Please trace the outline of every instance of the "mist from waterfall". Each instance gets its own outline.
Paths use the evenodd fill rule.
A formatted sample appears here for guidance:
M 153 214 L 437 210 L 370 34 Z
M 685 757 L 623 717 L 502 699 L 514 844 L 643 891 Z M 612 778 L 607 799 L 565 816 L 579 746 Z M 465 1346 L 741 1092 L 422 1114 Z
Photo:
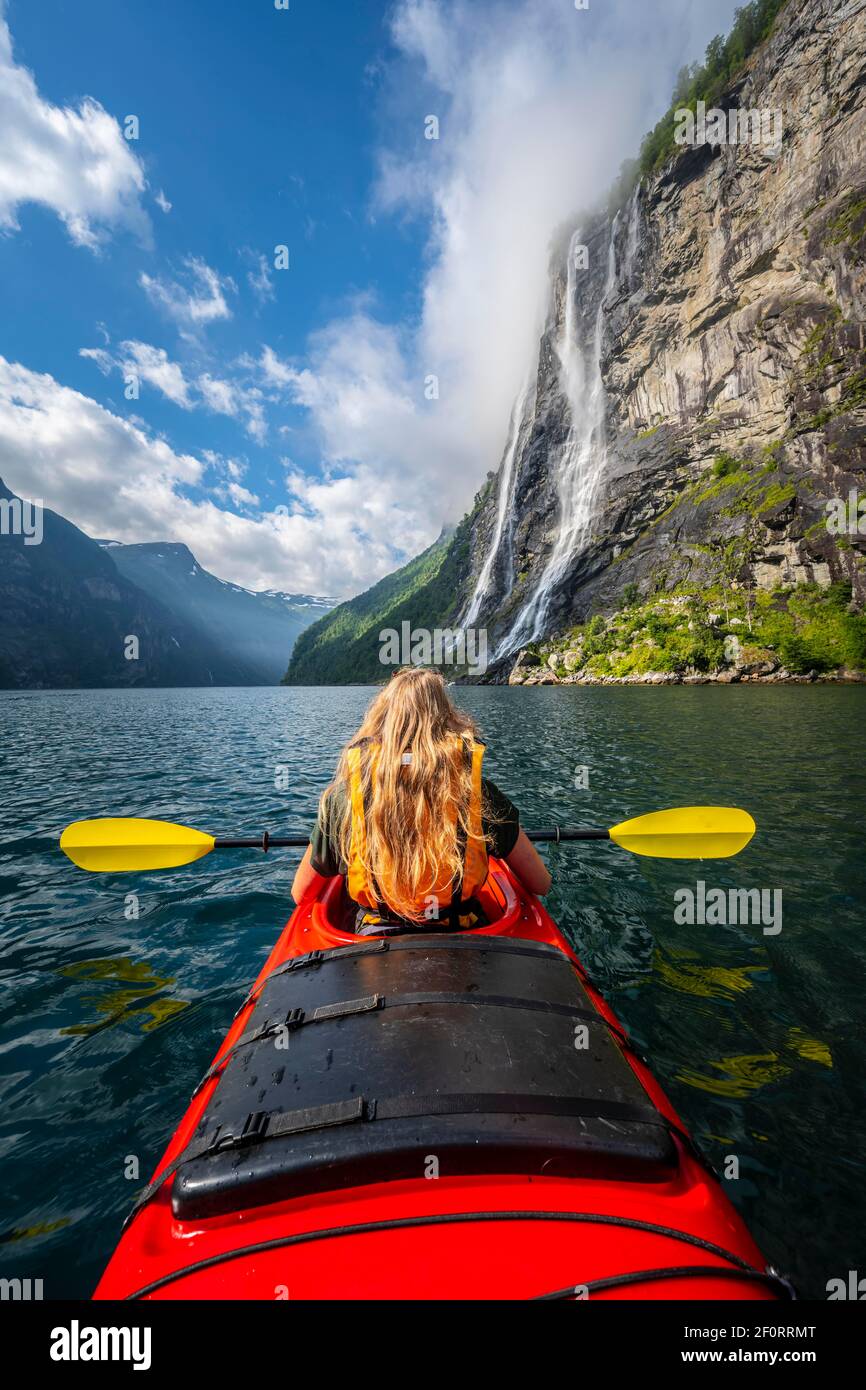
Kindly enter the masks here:
M 505 581 L 504 592 L 509 592 L 513 584 L 513 558 L 511 542 L 514 522 L 514 491 L 517 471 L 515 466 L 523 436 L 524 425 L 533 413 L 528 409 L 532 381 L 527 378 L 516 400 L 512 412 L 507 446 L 499 472 L 496 521 L 487 554 L 478 576 L 473 593 L 461 621 L 461 627 L 468 628 L 475 622 L 490 591 L 494 568 L 505 535 L 505 552 L 510 569 Z
M 560 459 L 556 482 L 559 505 L 558 536 L 539 580 L 495 654 L 500 658 L 544 634 L 551 597 L 573 558 L 585 545 L 606 460 L 605 396 L 601 370 L 606 302 L 616 283 L 616 236 L 619 212 L 611 224 L 605 282 L 596 313 L 592 343 L 589 353 L 582 349 L 576 291 L 579 266 L 580 229 L 573 234 L 568 251 L 565 309 L 561 333 L 555 347 L 560 366 L 560 380 L 570 413 L 569 432 Z

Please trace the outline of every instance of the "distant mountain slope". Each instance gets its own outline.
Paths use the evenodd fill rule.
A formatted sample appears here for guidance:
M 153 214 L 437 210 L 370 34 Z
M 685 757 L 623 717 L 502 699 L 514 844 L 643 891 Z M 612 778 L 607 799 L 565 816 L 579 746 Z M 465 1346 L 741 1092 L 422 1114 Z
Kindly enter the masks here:
M 120 574 L 108 552 L 65 519 L 47 509 L 43 511 L 43 535 L 40 544 L 27 544 L 23 536 L 11 533 L 7 510 L 15 497 L 0 480 L 0 500 L 4 505 L 4 523 L 0 537 L 0 688 L 13 689 L 94 687 L 232 685 L 252 683 L 252 672 Z M 138 638 L 138 659 L 126 660 L 127 638 Z
M 416 627 L 430 628 L 445 627 L 455 616 L 454 607 L 462 591 L 463 575 L 468 569 L 469 520 L 464 521 L 454 532 L 446 533 L 418 557 L 359 596 L 340 605 L 303 632 L 297 640 L 283 684 L 294 685 L 379 683 L 391 670 L 379 662 L 380 630 L 399 627 L 407 619 Z
M 191 551 L 184 544 L 164 543 L 121 544 L 107 540 L 100 543 L 122 575 L 213 643 L 226 656 L 250 672 L 250 683 L 275 684 L 280 681 L 298 635 L 318 617 L 333 607 L 329 599 L 275 592 L 254 592 L 219 579 L 198 565 Z

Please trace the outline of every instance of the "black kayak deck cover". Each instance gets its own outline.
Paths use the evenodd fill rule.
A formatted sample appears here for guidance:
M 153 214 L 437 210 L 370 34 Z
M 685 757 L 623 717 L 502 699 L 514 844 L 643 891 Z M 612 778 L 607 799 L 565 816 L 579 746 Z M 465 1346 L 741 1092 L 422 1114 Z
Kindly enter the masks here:
M 192 1143 L 211 1150 L 181 1165 L 173 1184 L 173 1214 L 182 1221 L 220 1214 L 312 1192 L 428 1175 L 519 1173 L 549 1176 L 594 1176 L 649 1181 L 668 1178 L 678 1159 L 670 1133 L 593 1005 L 575 968 L 556 947 L 498 937 L 436 934 L 377 940 L 289 962 L 271 975 L 260 994 L 240 1046 L 231 1053 Z

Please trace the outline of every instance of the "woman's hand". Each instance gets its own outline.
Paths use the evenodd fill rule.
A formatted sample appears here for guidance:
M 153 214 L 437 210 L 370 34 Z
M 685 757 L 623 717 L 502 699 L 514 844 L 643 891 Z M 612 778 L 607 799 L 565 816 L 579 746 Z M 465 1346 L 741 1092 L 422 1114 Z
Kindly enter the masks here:
M 544 862 L 522 829 L 513 850 L 507 857 L 506 861 L 526 889 L 538 896 L 546 895 L 552 884 L 551 876 Z

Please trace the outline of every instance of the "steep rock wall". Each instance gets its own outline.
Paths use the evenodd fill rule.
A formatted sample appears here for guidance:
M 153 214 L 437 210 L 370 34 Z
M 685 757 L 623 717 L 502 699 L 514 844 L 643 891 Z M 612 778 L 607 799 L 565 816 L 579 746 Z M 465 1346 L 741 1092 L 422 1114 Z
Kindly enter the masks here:
M 749 532 L 747 576 L 762 586 L 848 579 L 860 604 L 865 593 L 861 537 L 836 541 L 823 524 L 825 499 L 863 489 L 864 445 L 866 154 L 866 4 L 794 1 L 781 15 L 773 34 L 720 104 L 783 112 L 782 148 L 742 144 L 686 149 L 638 190 L 613 224 L 601 217 L 586 230 L 589 268 L 576 282 L 578 335 L 588 352 L 613 239 L 615 284 L 603 301 L 602 373 L 606 402 L 606 441 L 594 450 L 601 483 L 588 531 L 557 579 L 539 637 L 612 607 L 627 585 L 673 587 L 687 579 L 718 578 L 716 551 Z M 479 615 L 506 660 L 515 656 L 514 633 L 555 545 L 563 494 L 557 483 L 572 419 L 556 345 L 563 337 L 567 276 L 561 251 L 552 269 L 551 314 L 539 351 L 536 399 L 514 467 L 510 556 L 502 544 Z M 477 501 L 470 590 L 483 566 L 495 527 L 498 486 L 493 482 Z M 726 455 L 759 470 L 761 484 L 737 485 L 711 486 L 713 462 Z

